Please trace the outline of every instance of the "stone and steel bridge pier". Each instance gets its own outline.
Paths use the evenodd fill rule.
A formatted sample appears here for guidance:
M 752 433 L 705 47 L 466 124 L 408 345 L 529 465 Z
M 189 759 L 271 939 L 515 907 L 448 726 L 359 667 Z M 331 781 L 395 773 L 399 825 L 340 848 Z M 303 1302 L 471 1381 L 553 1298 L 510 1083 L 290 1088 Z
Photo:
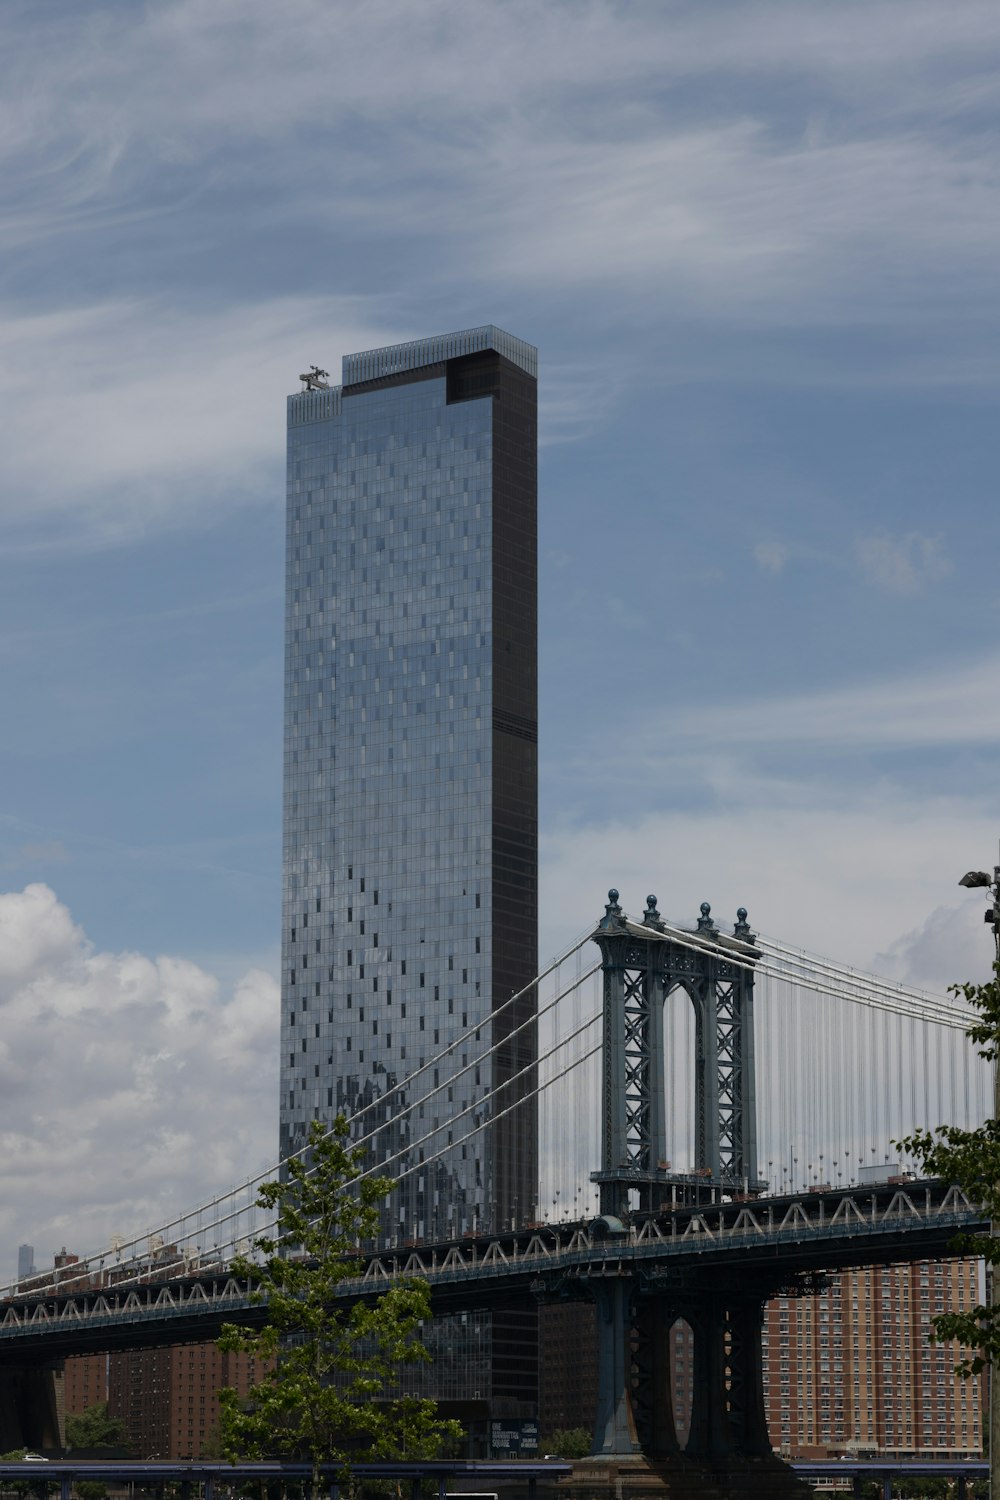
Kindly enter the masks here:
M 62 1448 L 64 1440 L 63 1403 L 63 1359 L 57 1359 L 26 1367 L 0 1365 L 0 1452 L 9 1452 L 21 1447 L 33 1450 Z

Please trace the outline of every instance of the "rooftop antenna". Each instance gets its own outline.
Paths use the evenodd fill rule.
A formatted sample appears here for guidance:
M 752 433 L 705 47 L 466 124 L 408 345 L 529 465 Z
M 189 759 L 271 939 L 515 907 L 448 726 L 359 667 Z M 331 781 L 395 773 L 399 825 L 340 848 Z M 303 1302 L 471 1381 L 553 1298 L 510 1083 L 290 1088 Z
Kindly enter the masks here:
M 299 378 L 303 383 L 303 391 L 329 390 L 328 380 L 329 372 L 317 366 L 312 365 L 309 372 L 300 374 Z

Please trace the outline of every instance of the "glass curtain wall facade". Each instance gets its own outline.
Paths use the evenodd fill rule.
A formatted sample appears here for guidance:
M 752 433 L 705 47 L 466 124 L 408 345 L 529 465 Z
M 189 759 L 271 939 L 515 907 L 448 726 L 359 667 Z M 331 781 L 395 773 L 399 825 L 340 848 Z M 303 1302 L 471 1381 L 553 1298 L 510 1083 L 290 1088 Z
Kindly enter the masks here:
M 280 1130 L 282 1155 L 301 1146 L 313 1117 L 357 1116 L 356 1136 L 375 1130 L 375 1158 L 400 1178 L 382 1228 L 388 1243 L 447 1238 L 524 1222 L 535 1216 L 537 1188 L 533 992 L 492 1018 L 537 973 L 536 350 L 498 329 L 489 327 L 345 357 L 342 387 L 293 394 L 288 401 L 288 456 L 283 955 Z

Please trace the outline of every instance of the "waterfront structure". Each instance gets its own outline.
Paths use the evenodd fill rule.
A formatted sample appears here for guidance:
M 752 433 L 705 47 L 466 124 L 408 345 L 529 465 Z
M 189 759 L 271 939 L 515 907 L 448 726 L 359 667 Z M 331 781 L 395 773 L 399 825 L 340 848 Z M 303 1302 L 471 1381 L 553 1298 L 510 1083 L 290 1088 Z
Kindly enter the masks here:
M 342 385 L 330 389 L 315 366 L 288 402 L 284 823 L 280 1141 L 282 1156 L 303 1146 L 311 1119 L 355 1115 L 359 1137 L 375 1130 L 374 1157 L 400 1179 L 381 1226 L 386 1244 L 454 1237 L 519 1225 L 537 1216 L 534 979 L 537 969 L 537 353 L 533 347 L 492 325 L 344 357 Z M 440 1342 L 437 1394 L 490 1401 L 501 1364 L 515 1412 L 532 1406 L 534 1313 L 512 1311 Z

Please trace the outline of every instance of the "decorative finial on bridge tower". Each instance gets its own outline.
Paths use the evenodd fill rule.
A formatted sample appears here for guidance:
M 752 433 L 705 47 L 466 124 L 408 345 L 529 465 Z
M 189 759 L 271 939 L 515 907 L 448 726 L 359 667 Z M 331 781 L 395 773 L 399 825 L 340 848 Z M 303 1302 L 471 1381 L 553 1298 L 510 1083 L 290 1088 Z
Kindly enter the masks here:
M 599 930 L 605 930 L 623 927 L 625 922 L 624 914 L 619 904 L 619 893 L 617 889 L 611 888 L 608 893 L 608 899 L 604 916 L 598 924 Z
M 715 924 L 710 914 L 711 908 L 709 902 L 702 902 L 700 908 L 700 915 L 697 925 L 697 930 L 701 932 L 708 931 L 716 931 Z
M 642 924 L 660 931 L 664 931 L 664 923 L 657 909 L 657 899 L 655 895 L 651 894 L 646 897 L 646 908 Z
M 751 930 L 747 920 L 748 914 L 746 907 L 740 907 L 737 912 L 737 921 L 734 927 L 734 937 L 751 944 L 755 941 L 755 935 Z

